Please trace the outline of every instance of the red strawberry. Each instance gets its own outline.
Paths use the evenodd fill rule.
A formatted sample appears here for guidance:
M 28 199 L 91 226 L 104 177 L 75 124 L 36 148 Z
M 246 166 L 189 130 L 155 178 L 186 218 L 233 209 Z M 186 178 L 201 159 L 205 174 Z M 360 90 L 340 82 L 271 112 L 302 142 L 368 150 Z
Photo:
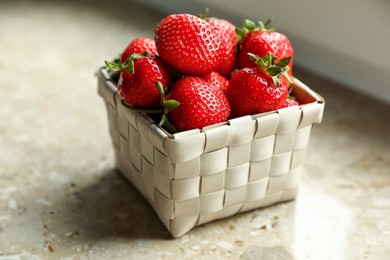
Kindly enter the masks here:
M 235 67 L 236 63 L 236 58 L 238 41 L 238 37 L 236 33 L 236 27 L 228 21 L 223 19 L 215 19 L 209 18 L 211 19 L 206 19 L 209 23 L 213 25 L 217 29 L 218 29 L 222 37 L 222 40 L 225 45 L 225 52 L 222 64 L 218 67 L 217 72 L 226 77 L 230 77 L 231 73 Z
M 286 98 L 285 102 L 284 102 L 280 108 L 295 106 L 299 106 L 300 105 L 298 101 L 296 99 L 290 98 Z
M 229 80 L 217 72 L 211 72 L 201 77 L 205 80 L 205 81 L 216 87 L 216 88 L 220 90 L 226 95 L 229 87 Z
M 294 53 L 291 42 L 289 40 L 284 34 L 277 32 L 272 29 L 266 29 L 266 26 L 273 20 L 269 19 L 265 24 L 259 22 L 259 26 L 256 26 L 253 22 L 249 20 L 245 20 L 244 25 L 244 31 L 241 31 L 241 35 L 243 36 L 238 57 L 238 64 L 239 68 L 252 67 L 256 67 L 255 63 L 251 60 L 247 54 L 251 53 L 261 57 L 265 56 L 269 52 L 271 53 L 279 59 L 282 59 L 288 57 L 292 57 L 289 64 L 289 70 L 288 72 L 291 77 L 292 73 L 292 69 Z
M 212 86 L 201 78 L 188 76 L 180 79 L 175 83 L 166 98 L 178 101 L 180 105 L 166 115 L 175 126 L 178 131 L 183 131 L 197 128 L 201 129 L 206 126 L 226 121 L 228 119 L 230 112 L 230 107 L 227 99 L 221 91 Z
M 251 55 L 258 66 L 251 68 L 245 68 L 240 70 L 233 74 L 230 80 L 230 86 L 227 97 L 228 97 L 231 107 L 232 117 L 236 117 L 255 114 L 269 111 L 277 109 L 283 104 L 287 97 L 288 93 L 288 84 L 284 77 L 290 78 L 289 77 L 284 67 L 289 63 L 289 58 L 284 59 L 275 64 L 275 58 L 270 52 L 267 56 L 260 58 L 255 55 Z
M 125 62 L 129 56 L 133 53 L 135 53 L 139 54 L 145 52 L 149 54 L 157 54 L 157 52 L 154 40 L 152 39 L 147 38 L 139 37 L 130 42 L 129 44 L 123 52 L 121 56 L 121 57 L 122 62 Z
M 172 82 L 169 68 L 158 56 L 154 55 L 146 56 L 146 53 L 138 54 L 133 53 L 125 63 L 106 62 L 107 66 L 112 70 L 121 71 L 118 83 L 118 94 L 125 103 L 133 107 L 144 108 L 156 107 L 160 105 L 161 94 L 155 83 L 160 82 L 165 90 Z
M 221 64 L 225 51 L 225 47 L 222 41 L 219 31 L 206 21 L 198 17 L 188 14 L 172 14 L 163 19 L 157 26 L 155 32 L 155 41 L 157 50 L 161 58 L 175 70 L 181 74 L 201 76 L 216 70 Z

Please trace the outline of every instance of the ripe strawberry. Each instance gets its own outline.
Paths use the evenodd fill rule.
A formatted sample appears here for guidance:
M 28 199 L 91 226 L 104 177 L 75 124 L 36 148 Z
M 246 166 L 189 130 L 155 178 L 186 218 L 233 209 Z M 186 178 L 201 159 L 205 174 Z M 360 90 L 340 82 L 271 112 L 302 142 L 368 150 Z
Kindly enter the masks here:
M 226 121 L 228 119 L 230 112 L 229 102 L 222 92 L 211 85 L 199 77 L 188 76 L 180 79 L 175 83 L 166 98 L 178 101 L 180 105 L 166 115 L 175 126 L 178 131 L 183 131 L 197 128 L 201 129 L 206 126 Z
M 271 23 L 272 19 L 268 19 L 266 23 L 259 22 L 258 26 L 255 25 L 255 23 L 249 20 L 245 20 L 244 25 L 244 29 L 238 32 L 243 36 L 238 57 L 238 64 L 239 68 L 252 67 L 256 67 L 255 63 L 251 60 L 247 54 L 250 53 L 257 55 L 260 57 L 266 56 L 269 51 L 271 53 L 279 59 L 282 59 L 288 57 L 292 57 L 289 64 L 289 75 L 292 76 L 292 71 L 294 52 L 292 45 L 288 38 L 283 34 L 272 30 L 265 27 Z
M 280 108 L 295 106 L 299 106 L 300 105 L 299 103 L 296 99 L 290 98 L 289 97 L 287 98 L 286 99 Z
M 275 64 L 276 57 L 269 53 L 264 57 L 262 58 L 252 54 L 250 56 L 255 62 L 257 66 L 253 68 L 244 68 L 233 74 L 230 80 L 230 87 L 227 96 L 231 106 L 231 113 L 232 117 L 237 117 L 246 115 L 250 115 L 273 110 L 280 108 L 286 99 L 288 94 L 288 83 L 285 78 L 290 79 L 285 68 L 289 62 L 290 58 L 283 59 Z
M 222 42 L 224 43 L 225 47 L 225 52 L 222 64 L 218 67 L 217 72 L 226 77 L 230 77 L 231 72 L 232 72 L 236 65 L 236 58 L 238 41 L 238 37 L 236 33 L 236 27 L 228 21 L 223 19 L 216 19 L 210 18 L 206 19 L 209 23 L 213 25 L 217 29 L 218 29 L 220 33 L 222 38 Z
M 135 53 L 139 54 L 145 52 L 149 54 L 157 54 L 157 52 L 154 40 L 152 39 L 140 37 L 131 41 L 121 55 L 121 58 L 122 62 L 125 62 L 129 56 L 133 53 Z
M 175 70 L 181 74 L 201 76 L 216 70 L 221 64 L 225 51 L 225 47 L 222 41 L 219 31 L 206 21 L 198 17 L 188 14 L 173 14 L 164 18 L 157 26 L 155 32 L 155 41 L 157 50 L 161 58 Z
M 212 72 L 200 77 L 203 79 L 207 82 L 214 86 L 218 89 L 221 90 L 226 96 L 229 86 L 229 80 L 217 72 Z
M 146 53 L 138 54 L 133 53 L 125 63 L 119 62 L 110 62 L 106 61 L 106 65 L 112 70 L 117 71 L 121 71 L 118 83 L 118 94 L 124 102 L 130 106 L 138 108 L 145 108 L 156 107 L 160 105 L 161 94 L 156 86 L 156 82 L 160 82 L 165 90 L 172 83 L 170 71 L 167 65 L 156 55 L 146 56 Z

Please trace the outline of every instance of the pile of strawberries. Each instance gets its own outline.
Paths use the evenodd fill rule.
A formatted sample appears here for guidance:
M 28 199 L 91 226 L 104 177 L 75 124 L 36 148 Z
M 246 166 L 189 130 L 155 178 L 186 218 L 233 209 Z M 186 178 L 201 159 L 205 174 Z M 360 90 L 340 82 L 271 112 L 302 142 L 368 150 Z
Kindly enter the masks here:
M 293 105 L 300 105 L 289 94 L 291 80 L 294 51 L 289 40 L 285 35 L 268 28 L 271 18 L 264 23 L 255 23 L 246 19 L 242 28 L 237 28 L 227 20 L 184 14 L 173 14 L 162 19 L 155 29 L 154 39 L 144 38 L 137 38 L 130 42 L 119 59 L 105 62 L 110 70 L 119 71 L 118 92 L 123 104 L 129 108 L 150 114 L 158 114 L 160 126 L 164 126 L 171 131 L 184 131 L 223 122 L 231 118 L 262 113 Z

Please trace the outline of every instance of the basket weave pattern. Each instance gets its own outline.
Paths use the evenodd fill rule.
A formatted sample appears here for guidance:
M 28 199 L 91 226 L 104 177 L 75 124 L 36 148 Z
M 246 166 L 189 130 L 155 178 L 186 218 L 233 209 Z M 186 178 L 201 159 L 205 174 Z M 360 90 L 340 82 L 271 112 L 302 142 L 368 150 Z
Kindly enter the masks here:
M 98 72 L 98 93 L 105 101 L 108 113 L 110 133 L 115 151 L 117 168 L 125 175 L 150 203 L 163 223 L 174 237 L 179 237 L 198 225 L 245 211 L 270 205 L 295 198 L 299 184 L 301 169 L 305 160 L 305 156 L 313 124 L 321 122 L 324 105 L 323 99 L 300 82 L 294 78 L 294 91 L 299 100 L 305 100 L 305 105 L 291 107 L 257 115 L 240 117 L 221 124 L 174 134 L 170 134 L 160 128 L 146 115 L 132 111 L 123 106 L 116 91 L 116 85 L 106 70 L 101 68 Z

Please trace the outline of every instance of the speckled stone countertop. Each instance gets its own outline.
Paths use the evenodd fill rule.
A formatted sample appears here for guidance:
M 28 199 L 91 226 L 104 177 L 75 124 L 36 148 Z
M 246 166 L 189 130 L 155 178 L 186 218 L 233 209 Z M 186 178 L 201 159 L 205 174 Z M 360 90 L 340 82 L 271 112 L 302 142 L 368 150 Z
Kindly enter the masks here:
M 386 259 L 390 253 L 390 107 L 350 91 L 338 85 L 297 68 L 295 76 L 324 96 L 327 102 L 323 123 L 315 127 L 312 134 L 297 200 L 257 210 L 200 226 L 178 239 L 172 239 L 152 209 L 137 191 L 115 169 L 104 104 L 97 94 L 95 71 L 107 59 L 116 56 L 131 39 L 140 36 L 151 36 L 155 25 L 162 17 L 124 1 L 117 4 L 27 1 L 0 1 L 0 235 L 0 260 L 17 259 L 202 259 L 275 259 Z

